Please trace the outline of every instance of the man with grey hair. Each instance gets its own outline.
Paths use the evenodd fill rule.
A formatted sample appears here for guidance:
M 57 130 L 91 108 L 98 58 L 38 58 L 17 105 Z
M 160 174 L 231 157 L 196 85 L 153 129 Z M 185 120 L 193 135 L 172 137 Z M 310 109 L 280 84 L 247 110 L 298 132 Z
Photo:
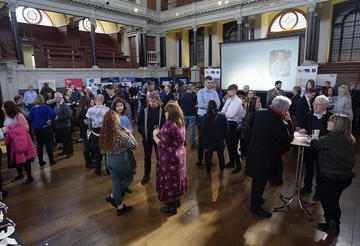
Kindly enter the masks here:
M 88 127 L 91 131 L 91 133 L 89 137 L 88 146 L 84 146 L 84 156 L 86 163 L 86 168 L 92 168 L 93 166 L 90 159 L 90 152 L 94 152 L 95 164 L 95 169 L 94 171 L 96 175 L 101 176 L 101 165 L 102 157 L 99 146 L 99 138 L 102 125 L 105 114 L 109 111 L 108 107 L 104 106 L 104 102 L 105 100 L 103 94 L 98 94 L 96 97 L 96 105 L 89 108 L 86 114 L 86 118 L 84 122 Z
M 29 110 L 34 106 L 35 102 L 35 98 L 37 95 L 36 91 L 33 90 L 33 86 L 31 85 L 30 84 L 28 88 L 29 90 L 24 93 L 24 103 L 29 109 Z
M 142 184 L 146 184 L 150 179 L 151 167 L 151 163 L 152 147 L 154 147 L 156 153 L 157 146 L 153 138 L 153 131 L 156 129 L 160 129 L 165 123 L 165 114 L 163 108 L 159 104 L 159 95 L 155 92 L 151 92 L 149 95 L 149 104 L 141 110 L 138 122 L 138 130 L 142 135 L 144 151 L 144 175 L 141 181 Z
M 320 130 L 319 137 L 323 136 L 329 133 L 327 129 L 327 123 L 329 119 L 332 114 L 327 109 L 329 103 L 329 99 L 326 96 L 323 95 L 316 97 L 316 98 L 313 104 L 313 110 L 306 114 L 304 120 L 300 125 L 301 129 L 299 133 L 311 135 L 314 130 Z M 312 184 L 314 173 L 314 165 L 317 171 L 318 167 L 317 151 L 311 148 L 305 148 L 305 163 L 306 171 L 304 179 L 304 186 L 301 190 L 301 194 L 308 194 L 312 193 Z M 318 194 L 316 189 L 313 198 L 314 201 L 318 200 Z M 317 184 L 317 178 L 316 181 Z
M 71 115 L 69 107 L 65 104 L 63 98 L 63 94 L 56 91 L 55 96 L 56 105 L 55 108 L 56 113 L 55 122 L 56 130 L 58 137 L 60 141 L 63 145 L 63 150 L 62 152 L 58 154 L 58 156 L 65 155 L 66 155 L 65 159 L 71 158 L 73 155 L 73 147 L 71 133 L 70 129 L 71 123 Z
M 195 129 L 196 119 L 197 109 L 196 111 L 197 98 L 196 94 L 194 92 L 194 87 L 192 84 L 188 84 L 186 88 L 186 92 L 181 95 L 180 101 L 180 105 L 183 111 L 184 114 L 185 126 L 186 131 L 188 127 L 190 124 L 190 139 L 191 149 L 196 149 L 197 147 L 196 143 L 195 142 Z
M 251 199 L 251 212 L 257 215 L 268 218 L 273 214 L 264 210 L 261 206 L 265 201 L 262 197 L 267 181 L 277 176 L 281 167 L 281 155 L 288 151 L 290 144 L 293 139 L 293 128 L 290 117 L 289 108 L 291 104 L 291 100 L 283 96 L 278 96 L 273 99 L 272 104 L 268 109 L 263 109 L 256 112 L 248 154 L 246 169 L 246 173 L 252 178 Z

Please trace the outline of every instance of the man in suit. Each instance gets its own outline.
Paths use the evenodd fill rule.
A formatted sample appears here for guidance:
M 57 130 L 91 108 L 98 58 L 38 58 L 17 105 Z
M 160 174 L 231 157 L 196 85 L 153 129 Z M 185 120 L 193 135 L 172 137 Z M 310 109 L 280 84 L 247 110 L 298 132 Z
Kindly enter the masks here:
M 153 138 L 153 133 L 154 129 L 160 129 L 165 123 L 165 115 L 164 111 L 158 102 L 160 96 L 155 92 L 151 92 L 149 96 L 149 104 L 141 110 L 140 115 L 138 122 L 138 130 L 142 135 L 144 151 L 145 152 L 144 159 L 144 175 L 141 181 L 142 184 L 146 184 L 150 178 L 151 167 L 151 163 L 152 147 L 154 147 L 156 153 L 157 146 Z
M 282 83 L 281 81 L 276 81 L 275 83 L 275 87 L 267 92 L 266 103 L 267 106 L 270 106 L 272 103 L 273 98 L 279 95 L 287 96 L 286 95 L 285 93 L 282 89 L 281 91 Z
M 327 128 L 327 123 L 329 119 L 332 114 L 327 109 L 329 103 L 329 99 L 326 96 L 323 95 L 316 97 L 316 98 L 313 104 L 313 111 L 308 112 L 305 116 L 304 121 L 300 125 L 301 129 L 299 133 L 311 135 L 313 130 L 320 130 L 320 134 L 319 137 L 326 135 L 328 133 Z M 304 186 L 301 190 L 301 193 L 306 194 L 312 193 L 312 184 L 314 173 L 314 167 L 317 162 L 317 152 L 310 148 L 305 148 L 305 157 L 306 171 L 304 181 Z M 318 200 L 318 195 L 316 190 L 314 195 L 313 200 Z M 316 171 L 318 168 L 318 164 L 316 164 Z
M 71 118 L 70 110 L 69 108 L 64 102 L 62 93 L 56 92 L 55 95 L 56 106 L 55 109 L 56 113 L 55 122 L 56 130 L 59 137 L 60 142 L 63 144 L 63 150 L 62 152 L 58 154 L 58 156 L 65 155 L 66 155 L 65 159 L 71 158 L 73 155 L 73 147 L 72 140 L 70 132 Z
M 273 214 L 264 210 L 261 206 L 265 201 L 262 197 L 267 181 L 277 176 L 279 172 L 281 160 L 281 155 L 288 151 L 290 144 L 293 139 L 293 128 L 290 117 L 289 110 L 292 101 L 286 97 L 282 96 L 278 96 L 274 98 L 271 106 L 267 109 L 257 111 L 252 131 L 252 137 L 250 143 L 246 168 L 246 173 L 252 178 L 251 199 L 251 212 L 257 215 L 268 218 Z
M 313 110 L 313 108 L 312 101 L 315 96 L 315 89 L 311 88 L 309 89 L 307 89 L 305 94 L 302 98 L 298 100 L 296 107 L 296 111 L 295 116 L 296 120 L 299 125 L 302 125 L 305 118 L 305 115 L 309 112 Z

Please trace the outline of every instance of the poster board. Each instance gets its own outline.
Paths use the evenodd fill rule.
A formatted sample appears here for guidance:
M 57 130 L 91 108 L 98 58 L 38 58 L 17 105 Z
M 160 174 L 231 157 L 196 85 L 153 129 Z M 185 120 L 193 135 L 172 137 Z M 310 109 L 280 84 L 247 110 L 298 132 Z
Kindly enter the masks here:
M 81 78 L 72 78 L 70 79 L 65 79 L 65 87 L 67 88 L 71 86 L 72 84 L 79 92 L 81 91 L 83 86 L 83 82 Z
M 315 84 L 316 82 L 318 74 L 318 67 L 317 65 L 315 66 L 297 66 L 296 71 L 296 86 L 300 86 L 301 87 L 303 92 L 305 91 L 306 83 L 307 81 L 311 79 L 315 81 Z M 316 84 L 314 85 L 316 86 Z
M 173 87 L 174 83 L 174 78 L 172 77 L 160 77 L 160 84 L 165 86 L 166 85 L 171 84 Z
M 99 88 L 100 82 L 101 84 L 101 79 L 99 78 L 87 78 L 86 81 L 87 86 L 91 88 L 93 94 L 96 95 L 97 95 L 97 91 Z
M 40 92 L 42 88 L 44 83 L 48 83 L 50 88 L 54 90 L 52 91 L 56 91 L 56 81 L 52 79 L 47 79 L 49 80 L 38 80 L 38 87 Z
M 316 82 L 317 86 L 323 86 L 325 85 L 325 81 L 329 81 L 330 82 L 332 87 L 334 87 L 336 83 L 337 75 L 338 74 L 319 74 L 318 73 Z
M 219 86 L 220 86 L 221 79 L 220 81 L 221 75 L 221 70 L 218 68 L 208 68 L 204 70 L 204 77 L 209 76 L 211 76 L 212 77 L 215 84 Z
M 125 85 L 129 87 L 131 87 L 131 82 L 134 81 L 135 81 L 135 77 L 121 77 L 121 82 L 124 87 Z

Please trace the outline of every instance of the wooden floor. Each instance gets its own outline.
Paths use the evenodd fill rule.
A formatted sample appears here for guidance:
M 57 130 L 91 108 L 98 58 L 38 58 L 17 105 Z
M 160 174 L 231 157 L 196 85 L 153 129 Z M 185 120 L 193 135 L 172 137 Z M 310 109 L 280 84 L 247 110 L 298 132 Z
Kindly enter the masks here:
M 225 170 L 223 182 L 218 180 L 218 166 L 213 167 L 212 183 L 205 179 L 205 169 L 196 167 L 196 150 L 191 150 L 187 146 L 188 192 L 182 201 L 182 205 L 175 216 L 168 216 L 158 211 L 162 205 L 157 198 L 155 187 L 155 168 L 154 154 L 150 183 L 144 186 L 139 183 L 143 173 L 143 149 L 141 145 L 135 152 L 139 167 L 133 183 L 130 187 L 134 193 L 126 195 L 125 203 L 135 207 L 131 213 L 118 217 L 113 207 L 105 201 L 105 196 L 111 193 L 111 178 L 103 173 L 101 177 L 95 176 L 92 170 L 85 169 L 82 153 L 82 143 L 74 144 L 75 152 L 74 157 L 69 160 L 57 158 L 58 164 L 50 168 L 47 164 L 45 168 L 39 169 L 37 161 L 32 164 L 34 181 L 29 187 L 24 185 L 25 179 L 12 184 L 9 180 L 16 176 L 16 171 L 5 168 L 5 158 L 3 162 L 3 174 L 5 181 L 5 187 L 9 192 L 9 196 L 5 201 L 9 208 L 8 215 L 17 224 L 16 228 L 25 245 L 83 245 L 153 245 L 157 246 L 188 245 L 200 246 L 219 245 L 347 245 L 360 246 L 360 180 L 358 176 L 344 193 L 341 200 L 342 212 L 341 234 L 336 238 L 327 238 L 327 234 L 316 230 L 316 223 L 322 219 L 322 210 L 319 202 L 312 210 L 315 220 L 310 223 L 295 205 L 285 212 L 274 213 L 271 219 L 263 219 L 252 215 L 249 211 L 250 183 L 251 179 L 245 175 L 243 170 L 237 175 L 231 174 L 230 170 Z M 267 187 L 264 196 L 266 200 L 264 207 L 269 210 L 282 203 L 278 198 L 280 192 L 285 193 L 292 191 L 296 158 L 291 152 L 284 156 L 284 185 L 280 187 Z M 357 170 L 359 175 L 359 145 L 357 143 Z M 141 142 L 137 133 L 137 139 Z M 217 163 L 217 158 L 213 161 Z

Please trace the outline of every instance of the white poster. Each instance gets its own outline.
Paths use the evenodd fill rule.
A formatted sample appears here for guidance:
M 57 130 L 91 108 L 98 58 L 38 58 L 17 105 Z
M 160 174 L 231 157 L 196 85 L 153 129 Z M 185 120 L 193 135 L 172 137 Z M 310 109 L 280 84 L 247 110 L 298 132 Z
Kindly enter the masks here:
M 56 90 L 56 81 L 52 79 L 47 79 L 49 80 L 38 80 L 38 87 L 40 92 L 42 88 L 44 83 L 48 83 L 50 88 L 54 90 L 55 92 Z
M 296 69 L 296 85 L 301 87 L 302 89 L 302 91 L 304 91 L 306 86 L 306 82 L 311 79 L 315 81 L 316 84 L 318 70 L 318 66 L 298 66 Z
M 338 74 L 318 74 L 317 77 L 316 84 L 319 86 L 323 86 L 325 85 L 325 81 L 329 81 L 330 82 L 332 87 L 334 87 L 336 83 L 337 75 Z
M 101 79 L 99 78 L 87 78 L 86 80 L 87 86 L 88 86 L 92 89 L 92 93 L 95 95 L 97 95 L 97 91 L 99 88 L 100 83 L 101 85 Z
M 220 85 L 220 70 L 219 68 L 213 69 L 211 69 L 209 68 L 204 70 L 204 75 L 205 73 L 204 77 L 209 76 L 211 76 L 216 85 Z

